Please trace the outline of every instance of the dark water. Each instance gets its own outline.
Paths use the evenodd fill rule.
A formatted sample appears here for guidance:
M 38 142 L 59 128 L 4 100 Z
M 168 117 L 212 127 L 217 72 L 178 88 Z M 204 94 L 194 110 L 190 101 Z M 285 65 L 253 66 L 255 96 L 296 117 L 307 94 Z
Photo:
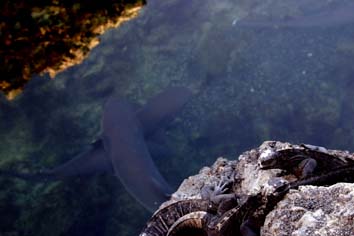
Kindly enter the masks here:
M 248 14 L 257 19 L 279 18 L 284 19 L 290 16 L 301 16 L 328 9 L 327 2 L 289 1 L 240 1 L 218 0 L 196 1 L 177 0 L 159 1 L 154 0 L 149 2 L 137 18 L 126 23 L 119 28 L 106 32 L 101 38 L 101 42 L 84 62 L 61 73 L 52 81 L 45 76 L 34 78 L 19 98 L 11 102 L 1 100 L 0 115 L 0 167 L 23 171 L 36 171 L 65 162 L 99 136 L 102 106 L 107 98 L 113 95 L 123 96 L 136 103 L 142 104 L 151 96 L 171 85 L 186 86 L 197 93 L 170 124 L 155 136 L 166 150 L 151 154 L 167 180 L 176 188 L 184 178 L 197 172 L 201 167 L 211 164 L 217 157 L 222 156 L 232 159 L 248 149 L 259 146 L 264 140 L 277 140 L 318 145 L 330 148 L 354 151 L 354 31 L 353 22 L 326 27 L 240 27 L 237 22 Z M 75 178 L 53 183 L 31 183 L 5 178 L 0 178 L 0 235 L 108 235 L 137 235 L 150 214 L 131 197 L 115 177 L 102 175 L 88 178 Z

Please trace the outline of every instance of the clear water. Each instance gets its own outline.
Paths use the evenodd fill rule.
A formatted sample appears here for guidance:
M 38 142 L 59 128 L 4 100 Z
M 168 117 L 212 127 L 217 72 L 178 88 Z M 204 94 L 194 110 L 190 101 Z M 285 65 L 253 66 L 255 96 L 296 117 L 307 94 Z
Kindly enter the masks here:
M 184 178 L 197 172 L 203 166 L 212 164 L 217 157 L 222 156 L 233 159 L 243 152 L 259 145 L 266 140 L 277 140 L 318 145 L 328 148 L 354 150 L 354 21 L 319 27 L 300 27 L 282 26 L 279 22 L 296 17 L 303 19 L 349 1 L 302 1 L 256 0 L 252 1 L 212 0 L 199 1 L 195 0 L 154 0 L 149 2 L 138 17 L 126 23 L 119 28 L 108 31 L 101 38 L 101 42 L 84 62 L 61 73 L 53 81 L 45 76 L 33 78 L 19 98 L 11 102 L 1 100 L 0 113 L 0 166 L 4 168 L 32 172 L 55 166 L 70 159 L 99 136 L 102 106 L 107 98 L 113 95 L 125 97 L 135 103 L 142 104 L 150 97 L 171 85 L 185 86 L 197 93 L 170 124 L 156 135 L 164 149 L 152 153 L 154 160 L 170 184 L 176 188 Z M 0 235 L 108 235 L 130 236 L 138 234 L 150 214 L 131 197 L 115 177 L 104 175 L 85 178 L 71 178 L 65 181 L 50 183 L 31 183 L 0 177 Z M 242 19 L 267 22 L 271 19 L 278 23 L 270 27 L 242 26 Z

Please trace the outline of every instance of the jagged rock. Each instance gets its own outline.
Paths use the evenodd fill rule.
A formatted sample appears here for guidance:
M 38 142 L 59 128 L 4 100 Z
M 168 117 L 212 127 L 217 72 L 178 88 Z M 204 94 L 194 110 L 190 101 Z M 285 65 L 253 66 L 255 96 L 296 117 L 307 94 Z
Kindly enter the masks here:
M 236 235 L 248 236 L 264 235 L 269 236 L 294 235 L 354 235 L 354 209 L 353 205 L 354 197 L 354 184 L 345 183 L 335 184 L 344 181 L 354 183 L 354 173 L 353 154 L 346 151 L 331 150 L 311 145 L 296 145 L 274 141 L 266 141 L 258 148 L 247 151 L 240 155 L 238 160 L 229 160 L 219 157 L 212 166 L 202 168 L 199 174 L 190 177 L 184 181 L 176 192 L 172 195 L 171 200 L 161 205 L 160 209 L 156 212 L 143 230 L 141 236 L 175 236 L 184 233 L 227 236 Z M 329 187 L 322 187 L 322 185 L 336 184 Z M 212 191 L 205 194 L 205 187 Z M 306 176 L 297 174 L 306 172 Z
M 264 226 L 262 230 L 262 236 L 283 236 L 290 235 L 294 236 L 311 235 L 315 236 L 334 235 L 344 235 L 349 236 L 354 234 L 354 184 L 343 183 L 339 183 L 328 187 L 302 186 L 297 190 L 291 190 L 282 201 L 279 202 L 274 210 L 267 215 Z

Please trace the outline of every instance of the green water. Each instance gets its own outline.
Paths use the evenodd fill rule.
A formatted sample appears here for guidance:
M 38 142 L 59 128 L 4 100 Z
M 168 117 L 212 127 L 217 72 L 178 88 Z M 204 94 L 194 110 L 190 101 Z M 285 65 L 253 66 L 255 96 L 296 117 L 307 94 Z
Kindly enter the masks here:
M 252 1 L 210 0 L 202 1 L 167 0 L 163 1 L 150 1 L 138 17 L 124 24 L 118 29 L 109 30 L 101 38 L 101 42 L 84 62 L 61 73 L 53 80 L 46 76 L 38 76 L 30 82 L 23 93 L 16 100 L 9 102 L 2 98 L 0 106 L 0 164 L 2 168 L 32 172 L 55 166 L 70 159 L 100 135 L 100 125 L 102 106 L 107 98 L 113 95 L 122 96 L 137 104 L 142 104 L 150 97 L 169 86 L 175 85 L 187 87 L 197 93 L 177 115 L 176 119 L 168 125 L 159 141 L 169 151 L 164 155 L 152 155 L 162 173 L 175 189 L 185 177 L 196 173 L 203 166 L 212 164 L 217 157 L 236 158 L 242 152 L 258 146 L 265 140 L 277 140 L 318 145 L 328 148 L 354 150 L 354 28 L 352 23 L 332 27 L 310 28 L 266 28 L 238 27 L 237 20 L 249 15 L 260 16 L 285 17 L 326 8 L 326 5 L 312 6 L 301 0 L 297 5 L 290 1 Z M 53 183 L 30 183 L 9 178 L 0 178 L 0 235 L 51 235 L 87 235 L 124 236 L 137 235 L 150 214 L 131 197 L 115 177 L 105 175 L 86 178 L 75 178 Z

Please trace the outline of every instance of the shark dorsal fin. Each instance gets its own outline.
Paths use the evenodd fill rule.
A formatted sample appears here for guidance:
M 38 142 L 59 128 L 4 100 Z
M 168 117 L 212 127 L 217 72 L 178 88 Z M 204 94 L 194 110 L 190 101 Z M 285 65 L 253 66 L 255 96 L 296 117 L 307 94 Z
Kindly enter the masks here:
M 191 97 L 192 93 L 189 89 L 182 87 L 171 87 L 166 89 L 162 92 L 149 99 L 145 105 L 140 109 L 136 112 L 136 116 L 140 122 L 142 126 L 143 132 L 145 137 L 150 136 L 158 128 L 164 127 L 169 121 L 173 120 L 178 112 Z

